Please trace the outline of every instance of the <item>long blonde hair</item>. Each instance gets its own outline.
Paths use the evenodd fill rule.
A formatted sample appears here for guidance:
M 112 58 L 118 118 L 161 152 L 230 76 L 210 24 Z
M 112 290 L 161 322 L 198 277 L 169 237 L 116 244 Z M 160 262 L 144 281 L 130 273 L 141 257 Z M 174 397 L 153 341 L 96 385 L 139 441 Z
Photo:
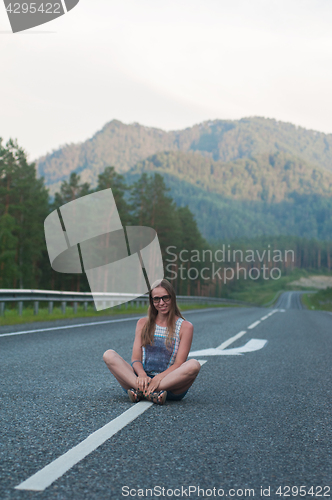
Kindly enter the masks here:
M 184 319 L 177 305 L 176 300 L 176 296 L 174 288 L 168 280 L 163 279 L 155 282 L 151 287 L 149 294 L 149 298 L 148 319 L 144 326 L 142 330 L 141 338 L 142 342 L 142 346 L 151 345 L 153 344 L 154 333 L 156 324 L 156 318 L 158 314 L 158 310 L 155 308 L 152 297 L 152 290 L 158 287 L 163 287 L 168 293 L 171 297 L 169 314 L 167 323 L 168 335 L 166 339 L 166 345 L 170 345 L 175 335 L 175 317 L 177 316 Z

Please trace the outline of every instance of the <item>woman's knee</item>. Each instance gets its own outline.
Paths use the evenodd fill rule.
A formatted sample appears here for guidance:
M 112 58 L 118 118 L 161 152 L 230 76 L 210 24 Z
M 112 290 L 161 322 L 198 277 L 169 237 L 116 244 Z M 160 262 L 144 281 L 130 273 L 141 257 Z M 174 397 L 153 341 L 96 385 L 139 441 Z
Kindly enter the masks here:
M 188 374 L 194 377 L 196 377 L 198 374 L 200 370 L 201 366 L 199 362 L 195 359 L 192 359 L 187 362 L 188 364 L 187 366 Z
M 117 354 L 114 350 L 110 349 L 104 352 L 103 357 L 104 362 L 108 365 L 111 365 L 115 359 L 118 355 Z

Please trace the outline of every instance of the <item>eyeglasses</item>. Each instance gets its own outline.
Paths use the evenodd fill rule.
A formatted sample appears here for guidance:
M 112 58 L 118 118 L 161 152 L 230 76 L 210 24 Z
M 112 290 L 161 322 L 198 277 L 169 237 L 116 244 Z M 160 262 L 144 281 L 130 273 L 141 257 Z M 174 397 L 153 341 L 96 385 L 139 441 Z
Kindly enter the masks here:
M 166 295 L 161 297 L 156 296 L 152 298 L 154 304 L 159 304 L 161 299 L 164 303 L 168 303 L 171 299 L 171 297 L 170 295 Z

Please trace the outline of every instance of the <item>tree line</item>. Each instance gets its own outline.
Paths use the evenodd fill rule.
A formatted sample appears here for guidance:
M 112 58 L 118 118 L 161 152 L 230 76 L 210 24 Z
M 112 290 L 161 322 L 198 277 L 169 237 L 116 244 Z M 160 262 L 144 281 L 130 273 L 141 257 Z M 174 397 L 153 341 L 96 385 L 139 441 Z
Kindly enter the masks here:
M 214 272 L 213 264 L 236 269 L 237 260 L 224 261 L 220 264 L 210 259 L 203 260 L 200 256 L 208 250 L 212 254 L 226 244 L 226 250 L 244 250 L 255 248 L 262 252 L 270 245 L 270 250 L 294 248 L 295 260 L 290 261 L 280 260 L 272 264 L 285 272 L 294 267 L 331 270 L 330 242 L 283 237 L 269 237 L 210 244 L 202 237 L 192 213 L 187 206 L 177 206 L 171 196 L 162 176 L 157 173 L 150 174 L 144 173 L 131 185 L 127 185 L 123 176 L 117 173 L 113 166 L 108 166 L 99 174 L 96 188 L 82 181 L 79 174 L 73 172 L 68 179 L 63 181 L 59 190 L 51 200 L 43 178 L 37 178 L 35 163 L 28 163 L 26 152 L 15 141 L 10 140 L 4 145 L 0 138 L 0 288 L 33 288 L 69 291 L 90 291 L 85 275 L 57 273 L 51 269 L 44 236 L 44 221 L 48 214 L 65 204 L 88 194 L 109 188 L 112 190 L 123 226 L 138 225 L 153 227 L 157 232 L 162 252 L 166 276 L 172 281 L 178 294 L 225 296 L 229 287 L 236 281 L 236 276 L 223 283 Z M 267 252 L 254 261 L 248 259 L 241 262 L 247 271 L 254 267 L 261 269 L 267 262 Z
M 122 175 L 118 174 L 113 166 L 108 166 L 98 177 L 97 187 L 93 188 L 86 182 L 82 182 L 78 173 L 72 173 L 68 179 L 62 182 L 59 192 L 55 193 L 54 199 L 50 199 L 48 191 L 42 178 L 38 179 L 35 164 L 28 162 L 26 154 L 16 141 L 10 140 L 4 145 L 0 138 L 0 288 L 36 288 L 57 290 L 90 291 L 85 275 L 57 273 L 51 269 L 44 236 L 44 221 L 48 214 L 65 204 L 97 191 L 111 188 L 123 226 L 138 225 L 153 227 L 157 232 L 163 256 L 168 245 L 172 243 L 179 247 L 203 247 L 207 245 L 199 232 L 193 216 L 187 207 L 177 207 L 169 194 L 162 177 L 158 175 L 150 176 L 143 174 L 131 187 L 126 184 Z

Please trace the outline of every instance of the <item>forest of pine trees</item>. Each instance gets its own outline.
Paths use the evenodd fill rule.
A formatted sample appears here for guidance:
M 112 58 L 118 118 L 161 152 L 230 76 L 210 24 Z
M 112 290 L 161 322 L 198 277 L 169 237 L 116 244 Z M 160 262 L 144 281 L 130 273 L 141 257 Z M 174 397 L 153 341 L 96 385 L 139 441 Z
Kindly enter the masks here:
M 0 288 L 46 289 L 76 291 L 89 291 L 88 283 L 84 275 L 57 273 L 51 269 L 44 237 L 44 221 L 48 214 L 64 204 L 91 193 L 111 187 L 123 226 L 138 225 L 153 227 L 157 232 L 164 260 L 165 276 L 172 281 L 178 293 L 184 295 L 199 295 L 222 296 L 227 295 L 227 286 L 232 287 L 232 279 L 226 286 L 211 274 L 213 262 L 196 259 L 181 259 L 180 252 L 184 250 L 186 255 L 201 254 L 205 250 L 212 254 L 224 245 L 231 249 L 245 252 L 247 248 L 256 249 L 261 253 L 268 248 L 283 251 L 289 249 L 294 250 L 294 259 L 273 263 L 285 273 L 295 268 L 331 271 L 331 242 L 284 236 L 261 237 L 250 240 L 224 241 L 211 244 L 202 237 L 192 213 L 187 206 L 181 207 L 176 205 L 161 175 L 157 173 L 148 174 L 144 172 L 131 186 L 127 185 L 123 176 L 117 173 L 113 166 L 108 166 L 99 174 L 97 186 L 93 188 L 87 183 L 81 182 L 80 175 L 72 172 L 69 179 L 62 182 L 60 189 L 51 200 L 43 179 L 37 177 L 35 164 L 28 162 L 26 153 L 15 141 L 10 140 L 4 145 L 0 139 Z M 260 269 L 265 265 L 272 267 L 265 257 L 254 262 L 245 261 L 241 263 L 248 271 L 253 267 Z M 191 274 L 195 279 L 189 278 L 185 272 L 182 278 L 178 272 L 180 265 L 186 270 L 192 269 Z M 237 262 L 233 260 L 226 265 L 235 268 Z M 166 270 L 168 263 L 172 263 L 171 267 L 173 274 Z M 172 247 L 172 260 L 169 252 L 168 247 Z

